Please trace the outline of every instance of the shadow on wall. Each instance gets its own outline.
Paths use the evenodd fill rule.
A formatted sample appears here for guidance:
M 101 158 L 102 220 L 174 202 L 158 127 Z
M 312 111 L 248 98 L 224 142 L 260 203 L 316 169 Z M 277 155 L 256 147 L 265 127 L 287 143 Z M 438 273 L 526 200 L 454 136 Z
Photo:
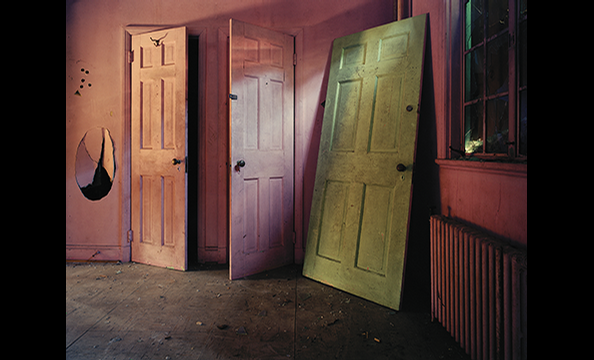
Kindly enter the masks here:
M 94 201 L 102 199 L 110 192 L 115 174 L 114 145 L 109 130 L 101 127 L 97 127 L 87 131 L 80 142 L 76 154 L 75 168 L 76 180 L 79 187 L 83 195 L 88 199 Z
M 428 13 L 427 21 L 420 117 L 418 122 L 415 166 L 413 178 L 413 192 L 411 208 L 407 249 L 404 288 L 402 303 L 402 309 L 410 311 L 430 311 L 430 239 L 429 216 L 440 209 L 439 178 L 439 169 L 434 161 L 437 157 L 436 105 L 431 34 L 431 17 Z

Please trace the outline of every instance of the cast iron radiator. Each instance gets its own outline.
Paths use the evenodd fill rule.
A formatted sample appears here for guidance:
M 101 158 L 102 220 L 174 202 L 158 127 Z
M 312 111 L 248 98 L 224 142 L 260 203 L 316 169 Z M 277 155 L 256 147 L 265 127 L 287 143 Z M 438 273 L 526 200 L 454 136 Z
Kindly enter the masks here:
M 527 252 L 510 246 L 479 231 L 444 216 L 434 215 L 430 217 L 431 235 L 431 298 L 432 320 L 437 319 L 474 360 L 491 359 L 527 359 Z

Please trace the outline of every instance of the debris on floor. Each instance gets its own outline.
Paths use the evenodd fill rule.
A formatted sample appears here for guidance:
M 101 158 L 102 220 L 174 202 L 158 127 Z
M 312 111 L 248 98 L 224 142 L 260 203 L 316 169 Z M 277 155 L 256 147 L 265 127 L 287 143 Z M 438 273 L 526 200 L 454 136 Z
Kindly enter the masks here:
M 293 302 L 289 299 L 285 299 L 282 303 L 279 304 L 279 306 L 284 306 L 290 303 L 291 303 Z
M 441 325 L 431 322 L 429 313 L 401 311 L 397 312 L 300 276 L 301 267 L 297 265 L 281 268 L 264 275 L 256 275 L 229 282 L 227 265 L 217 270 L 180 272 L 138 264 L 66 264 L 66 357 L 70 360 L 109 358 L 189 359 L 204 358 L 232 359 L 236 358 L 255 359 L 379 359 L 395 358 L 403 360 L 429 359 L 471 360 Z M 122 273 L 115 275 L 120 268 Z
M 109 344 L 111 344 L 115 342 L 121 341 L 123 339 L 118 336 L 117 337 L 111 338 L 109 342 Z
M 327 324 L 326 326 L 331 326 L 337 323 L 338 321 L 339 323 L 339 319 L 338 318 L 333 321 Z
M 299 296 L 300 300 L 303 301 L 307 300 L 308 299 L 312 297 L 311 293 L 300 293 Z

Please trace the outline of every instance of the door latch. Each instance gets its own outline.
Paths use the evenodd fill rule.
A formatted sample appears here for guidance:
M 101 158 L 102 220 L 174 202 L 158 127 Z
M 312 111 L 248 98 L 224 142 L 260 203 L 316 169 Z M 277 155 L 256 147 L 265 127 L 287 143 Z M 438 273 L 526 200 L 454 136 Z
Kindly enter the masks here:
M 238 173 L 240 170 L 240 168 L 244 167 L 246 163 L 245 162 L 244 160 L 238 160 L 235 167 L 235 169 Z

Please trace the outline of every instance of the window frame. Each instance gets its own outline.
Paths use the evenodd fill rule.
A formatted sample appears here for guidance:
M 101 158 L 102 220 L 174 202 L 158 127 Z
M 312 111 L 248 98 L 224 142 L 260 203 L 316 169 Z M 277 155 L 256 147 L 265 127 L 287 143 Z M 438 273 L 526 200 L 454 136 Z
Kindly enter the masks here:
M 452 62 L 446 66 L 449 66 L 448 79 L 453 81 L 450 85 L 450 96 L 449 111 L 451 125 L 449 158 L 453 158 L 455 153 L 467 157 L 475 157 L 487 160 L 527 160 L 527 155 L 520 154 L 519 148 L 520 126 L 521 128 L 520 92 L 528 89 L 526 84 L 519 86 L 520 64 L 519 53 L 519 26 L 522 21 L 527 21 L 527 14 L 520 14 L 520 0 L 508 0 L 508 9 L 514 9 L 514 16 L 508 16 L 508 23 L 506 28 L 499 31 L 492 36 L 488 36 L 488 22 L 485 15 L 483 15 L 483 37 L 480 42 L 466 49 L 466 7 L 467 0 L 452 0 L 451 5 L 458 1 L 458 6 L 451 6 L 449 14 L 446 14 L 450 29 L 448 45 Z M 487 106 L 487 101 L 504 97 L 508 96 L 508 126 L 507 153 L 488 153 L 486 140 L 487 128 L 486 124 Z M 506 31 L 508 38 L 508 91 L 487 95 L 487 45 L 498 38 L 505 36 Z M 483 91 L 477 98 L 469 101 L 465 100 L 466 86 L 465 74 L 466 70 L 466 55 L 482 47 L 483 56 Z M 482 102 L 482 135 L 483 143 L 481 152 L 467 153 L 465 147 L 465 128 L 466 106 Z M 482 0 L 484 7 L 483 14 L 487 13 L 488 0 Z

